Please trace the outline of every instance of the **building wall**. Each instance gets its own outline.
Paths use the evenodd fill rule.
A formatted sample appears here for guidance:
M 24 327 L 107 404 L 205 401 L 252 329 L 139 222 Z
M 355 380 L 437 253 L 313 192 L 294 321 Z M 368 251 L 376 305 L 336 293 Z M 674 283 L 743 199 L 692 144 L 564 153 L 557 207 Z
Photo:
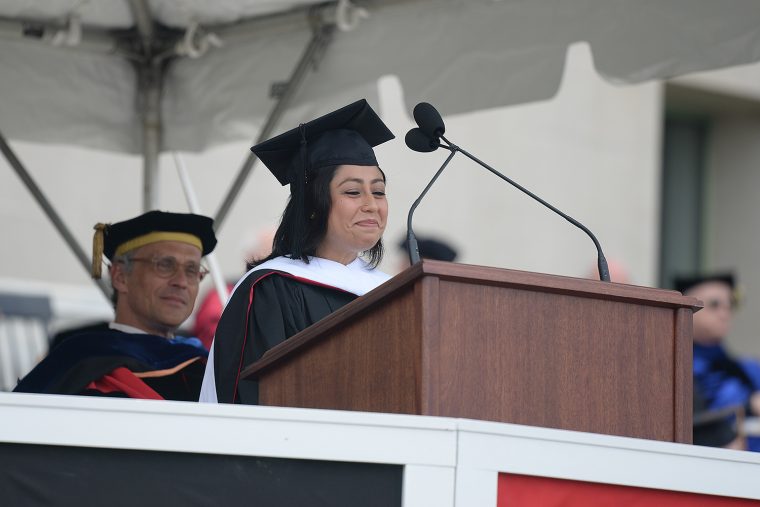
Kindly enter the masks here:
M 733 330 L 726 341 L 735 352 L 760 357 L 760 271 L 757 266 L 760 252 L 760 142 L 760 63 L 727 69 L 695 74 L 671 81 L 681 87 L 685 100 L 678 103 L 679 109 L 702 115 L 710 120 L 709 135 L 706 150 L 705 212 L 703 256 L 706 271 L 731 270 L 736 272 L 744 299 L 736 315 Z
M 661 87 L 655 83 L 620 88 L 604 81 L 594 72 L 589 55 L 583 46 L 572 49 L 559 95 L 550 101 L 474 113 L 445 118 L 448 138 L 589 227 L 598 237 L 608 257 L 626 265 L 633 283 L 652 286 L 656 278 L 657 238 L 658 225 Z M 461 155 L 457 156 L 415 214 L 415 229 L 420 233 L 434 233 L 455 242 L 462 250 L 461 262 L 573 276 L 585 276 L 595 265 L 596 255 L 592 242 L 585 234 Z M 405 211 L 444 159 L 447 153 L 420 154 L 396 149 L 383 161 L 391 170 L 390 191 L 395 216 L 388 235 L 393 238 L 403 237 Z M 392 108 L 386 115 L 400 138 L 414 124 Z M 393 89 L 383 96 L 392 97 Z
M 743 293 L 742 303 L 736 315 L 734 329 L 729 338 L 730 346 L 738 352 L 760 356 L 760 270 L 757 265 L 760 258 L 760 138 L 760 117 L 732 117 L 720 118 L 714 122 L 708 159 L 707 246 L 706 254 L 708 268 L 716 270 L 722 269 L 735 270 Z

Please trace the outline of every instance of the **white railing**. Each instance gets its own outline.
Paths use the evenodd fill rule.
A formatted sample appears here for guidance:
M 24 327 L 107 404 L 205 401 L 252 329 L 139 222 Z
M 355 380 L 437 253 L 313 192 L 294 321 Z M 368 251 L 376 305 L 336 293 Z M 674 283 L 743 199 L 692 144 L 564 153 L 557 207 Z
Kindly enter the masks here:
M 96 399 L 84 397 L 0 393 L 0 443 L 123 449 L 365 463 L 382 463 L 403 465 L 403 507 L 435 506 L 440 507 L 496 506 L 499 473 L 516 474 L 707 495 L 724 496 L 760 500 L 760 455 L 747 452 L 464 419 L 338 411 L 139 400 Z

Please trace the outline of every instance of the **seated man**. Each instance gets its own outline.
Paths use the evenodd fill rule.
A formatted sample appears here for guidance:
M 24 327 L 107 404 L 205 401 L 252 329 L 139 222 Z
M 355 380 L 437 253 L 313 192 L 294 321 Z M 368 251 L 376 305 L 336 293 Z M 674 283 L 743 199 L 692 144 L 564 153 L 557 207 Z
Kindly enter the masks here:
M 750 416 L 760 416 L 760 362 L 751 359 L 734 357 L 727 351 L 723 341 L 730 329 L 736 300 L 734 295 L 735 283 L 733 275 L 727 274 L 714 274 L 678 279 L 676 283 L 676 289 L 703 302 L 704 308 L 695 313 L 693 319 L 693 368 L 695 389 L 703 398 L 705 410 L 718 410 L 738 405 L 744 407 L 745 413 Z M 746 440 L 749 450 L 760 451 L 760 438 L 751 437 Z
M 58 346 L 17 385 L 15 392 L 88 395 L 197 401 L 204 371 L 207 352 L 198 340 L 174 337 L 173 333 L 192 312 L 200 282 L 207 271 L 200 265 L 201 257 L 212 251 L 216 244 L 212 218 L 197 215 L 151 211 L 135 218 L 110 225 L 97 224 L 93 247 L 93 277 L 100 278 L 103 253 L 111 261 L 110 273 L 114 294 L 115 320 L 105 329 L 92 331 L 69 337 Z

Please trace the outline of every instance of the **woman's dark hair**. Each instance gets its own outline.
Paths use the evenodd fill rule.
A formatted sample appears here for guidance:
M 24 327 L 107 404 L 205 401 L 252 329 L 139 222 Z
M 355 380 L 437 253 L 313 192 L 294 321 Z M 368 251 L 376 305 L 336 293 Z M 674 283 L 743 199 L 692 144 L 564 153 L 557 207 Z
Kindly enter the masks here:
M 281 256 L 292 258 L 299 258 L 308 263 L 308 257 L 316 255 L 316 251 L 326 234 L 329 215 L 331 207 L 330 184 L 339 165 L 320 167 L 311 173 L 305 188 L 306 233 L 304 237 L 296 237 L 297 212 L 293 200 L 294 196 L 291 194 L 274 237 L 272 253 L 264 259 L 251 259 L 248 264 L 248 270 L 268 260 Z M 381 237 L 372 248 L 362 254 L 372 268 L 377 267 L 382 259 L 384 250 Z M 386 176 L 381 169 L 384 182 Z

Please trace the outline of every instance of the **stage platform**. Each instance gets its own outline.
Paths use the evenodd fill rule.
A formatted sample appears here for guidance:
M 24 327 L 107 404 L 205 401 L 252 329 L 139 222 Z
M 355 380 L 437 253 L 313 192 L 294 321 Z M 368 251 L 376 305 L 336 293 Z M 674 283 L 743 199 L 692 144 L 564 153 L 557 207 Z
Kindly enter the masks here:
M 756 505 L 760 498 L 760 456 L 752 453 L 620 437 L 464 419 L 324 410 L 0 393 L 0 487 L 5 505 L 187 505 L 262 505 L 450 507 L 538 506 L 563 505 L 652 505 Z

